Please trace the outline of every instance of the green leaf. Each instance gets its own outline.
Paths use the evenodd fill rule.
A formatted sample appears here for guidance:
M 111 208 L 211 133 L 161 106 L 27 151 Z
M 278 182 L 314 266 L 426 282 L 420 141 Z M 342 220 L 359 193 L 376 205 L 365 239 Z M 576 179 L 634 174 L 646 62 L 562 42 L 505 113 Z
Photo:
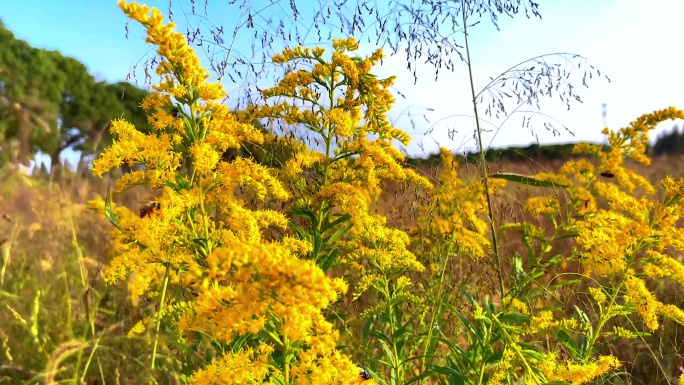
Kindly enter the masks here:
M 392 345 L 392 341 L 389 336 L 388 336 L 381 332 L 376 330 L 374 330 L 370 332 L 370 336 L 378 339 L 379 340 L 384 342 L 389 345 Z
M 542 360 L 546 357 L 545 356 L 539 352 L 535 350 L 528 349 L 525 349 L 521 350 L 522 355 L 526 357 L 531 358 L 538 360 Z
M 370 375 L 372 379 L 373 379 L 379 384 L 386 384 L 386 382 L 379 377 L 376 372 L 375 372 L 368 368 L 364 368 Z
M 579 339 L 578 353 L 579 353 L 580 358 L 585 358 L 587 357 L 588 345 L 588 341 L 586 337 L 582 335 Z
M 553 182 L 541 180 L 523 175 L 514 173 L 498 173 L 496 174 L 489 175 L 489 178 L 499 179 L 503 179 L 509 181 L 531 186 L 540 187 L 559 187 L 564 188 L 569 186 Z
M 419 315 L 420 314 L 417 314 L 412 317 L 405 323 L 398 328 L 393 334 L 393 338 L 395 342 L 400 340 L 402 338 L 406 337 L 408 333 L 411 329 L 412 325 L 415 320 Z
M 459 289 L 463 295 L 464 295 L 471 305 L 474 305 L 475 302 L 473 298 L 470 294 L 465 288 L 466 287 L 461 286 Z
M 568 349 L 575 358 L 579 357 L 576 343 L 568 333 L 562 329 L 558 329 L 556 333 L 556 338 L 564 347 Z
M 582 325 L 587 337 L 589 340 L 593 339 L 593 327 L 589 318 L 577 305 L 574 305 L 575 310 L 578 314 Z
M 505 314 L 498 316 L 498 320 L 503 323 L 525 324 L 529 324 L 530 322 L 530 317 L 529 315 L 519 314 L 509 313 L 511 314 Z
M 566 238 L 571 238 L 578 237 L 580 234 L 577 232 L 569 232 L 557 236 L 553 239 L 555 240 L 558 240 Z
M 321 248 L 322 244 L 322 240 L 321 233 L 318 231 L 314 229 L 313 234 L 312 232 L 313 240 L 313 259 L 317 259 L 318 255 L 322 250 Z
M 459 361 L 467 363 L 465 365 L 469 367 L 470 361 L 469 357 L 465 351 L 464 351 L 458 346 L 454 344 L 447 340 L 439 338 L 438 340 L 443 343 L 449 347 L 451 351 Z
M 105 202 L 104 214 L 108 221 L 117 228 L 119 228 L 118 222 L 111 206 L 111 195 L 108 190 L 106 195 Z
M 190 190 L 192 186 L 190 180 L 180 173 L 176 173 L 175 179 L 176 177 L 176 179 L 175 183 L 167 180 L 166 184 L 170 187 L 177 191 L 184 190 Z
M 236 354 L 241 351 L 246 344 L 252 339 L 254 338 L 253 334 L 247 334 L 234 339 L 230 344 L 230 349 L 232 353 Z
M 340 251 L 338 248 L 335 248 L 328 253 L 329 254 L 324 255 L 317 260 L 316 263 L 324 272 L 328 271 L 329 269 L 333 267 L 336 261 Z
M 387 358 L 391 367 L 396 368 L 398 367 L 396 360 L 390 347 L 392 345 L 380 340 L 382 341 L 381 346 L 385 354 L 386 360 Z
M 324 245 L 326 246 L 334 242 L 336 239 L 345 234 L 353 227 L 353 223 L 350 223 L 350 224 L 338 230 L 325 240 Z
M 579 279 L 571 279 L 569 280 L 564 280 L 557 284 L 549 285 L 548 289 L 553 290 L 554 290 L 562 288 L 566 286 L 580 283 L 582 281 Z
M 208 256 L 208 252 L 214 245 L 214 241 L 210 239 L 204 238 L 193 238 L 191 242 L 197 247 L 191 247 L 199 254 L 202 259 L 206 259 Z
M 368 341 L 369 339 L 370 334 L 372 330 L 372 326 L 374 322 L 372 319 L 369 319 L 364 326 L 364 328 L 362 330 L 362 340 L 364 341 Z
M 483 341 L 481 333 L 459 312 L 456 312 L 457 315 L 460 319 L 463 324 L 466 328 L 470 332 L 477 337 L 478 341 L 478 342 L 482 343 Z
M 523 270 L 522 258 L 517 251 L 513 259 L 513 265 L 514 273 L 513 277 L 515 280 L 516 286 L 519 290 L 521 288 L 521 284 L 526 276 L 524 269 Z
M 430 369 L 431 370 L 435 372 L 435 373 L 442 374 L 450 378 L 454 377 L 459 378 L 464 381 L 465 377 L 456 369 L 451 367 L 432 365 L 431 364 Z
M 435 372 L 430 369 L 429 369 L 417 376 L 413 377 L 409 379 L 404 382 L 404 385 L 409 385 L 416 382 L 433 375 L 436 374 Z
M 321 231 L 324 233 L 330 229 L 334 228 L 335 227 L 340 224 L 350 220 L 351 219 L 351 215 L 349 214 L 340 215 L 337 219 L 332 222 L 321 228 Z
M 289 226 L 294 229 L 299 237 L 303 240 L 307 240 L 307 241 L 311 242 L 311 239 L 309 233 L 301 227 L 295 223 L 291 221 L 290 220 Z
M 486 365 L 490 365 L 500 361 L 503 356 L 504 351 L 503 350 L 499 350 L 501 351 L 498 351 L 488 357 L 485 362 Z
M 307 208 L 295 206 L 290 209 L 290 214 L 293 216 L 304 218 L 308 220 L 312 225 L 315 228 L 317 224 L 318 220 L 317 216 Z

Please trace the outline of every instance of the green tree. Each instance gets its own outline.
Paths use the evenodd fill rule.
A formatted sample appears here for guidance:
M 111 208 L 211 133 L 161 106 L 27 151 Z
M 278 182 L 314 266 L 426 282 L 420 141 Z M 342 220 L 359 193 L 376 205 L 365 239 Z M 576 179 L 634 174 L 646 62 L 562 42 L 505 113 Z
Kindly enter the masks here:
M 113 118 L 124 118 L 132 122 L 142 131 L 151 130 L 140 104 L 148 92 L 126 82 L 111 84 L 96 81 L 83 63 L 73 58 L 65 57 L 61 53 L 32 47 L 27 42 L 17 39 L 0 21 L 0 147 L 4 162 L 17 162 L 27 165 L 37 151 L 45 152 L 50 158 L 52 170 L 58 170 L 61 166 L 59 158 L 65 149 L 74 149 L 88 155 L 95 154 L 111 143 L 108 128 Z
M 53 167 L 59 167 L 59 155 L 66 149 L 71 148 L 81 152 L 85 155 L 97 154 L 111 143 L 111 137 L 108 129 L 112 120 L 118 118 L 123 118 L 135 123 L 137 128 L 145 133 L 151 130 L 140 104 L 148 92 L 126 82 L 111 84 L 104 82 L 96 82 L 85 70 L 81 63 L 69 58 L 63 58 L 70 70 L 69 79 L 73 79 L 69 87 L 65 87 L 60 111 L 61 119 L 55 146 L 52 147 L 51 158 Z
M 18 162 L 27 165 L 38 148 L 35 146 L 37 138 L 44 138 L 52 134 L 56 129 L 59 110 L 60 90 L 66 80 L 53 60 L 50 52 L 33 48 L 27 43 L 18 39 L 0 21 L 0 126 L 4 161 Z
M 676 125 L 669 131 L 665 132 L 658 136 L 651 150 L 652 154 L 655 156 L 670 154 L 684 154 L 684 132 L 680 131 L 679 127 Z

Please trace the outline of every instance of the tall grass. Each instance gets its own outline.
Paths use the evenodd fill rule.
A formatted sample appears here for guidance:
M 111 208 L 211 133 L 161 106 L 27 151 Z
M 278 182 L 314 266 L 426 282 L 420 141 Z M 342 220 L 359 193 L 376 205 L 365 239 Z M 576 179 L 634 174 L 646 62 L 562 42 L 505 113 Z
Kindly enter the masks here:
M 11 383 L 80 384 L 168 383 L 383 384 L 524 384 L 676 383 L 681 372 L 678 335 L 684 316 L 677 294 L 684 283 L 684 266 L 681 262 L 684 180 L 673 180 L 662 163 L 646 178 L 648 132 L 664 120 L 684 118 L 684 112 L 670 108 L 643 115 L 622 130 L 605 130 L 608 148 L 581 143 L 573 150 L 581 157 L 545 165 L 486 164 L 479 125 L 480 157 L 476 164 L 458 164 L 448 149 L 441 149 L 441 164 L 433 169 L 410 169 L 392 141 L 410 139 L 386 119 L 394 100 L 389 90 L 394 78 L 378 79 L 371 71 L 383 56 L 379 50 L 367 57 L 356 57 L 357 43 L 353 38 L 334 40 L 332 54 L 320 48 L 295 47 L 276 55 L 272 61 L 292 69 L 274 86 L 263 91 L 266 102 L 233 115 L 220 101 L 226 95 L 221 86 L 210 82 L 186 41 L 155 9 L 120 2 L 123 11 L 146 28 L 149 41 L 159 47 L 161 84 L 143 103 L 157 132 L 144 135 L 124 120 L 113 121 L 112 132 L 118 140 L 95 161 L 94 174 L 108 177 L 123 164 L 139 167 L 113 181 L 65 175 L 55 182 L 6 171 L 0 204 L 3 240 L 0 270 L 0 376 Z M 294 127 L 322 142 L 323 151 L 312 149 L 295 136 L 280 138 L 256 128 L 252 122 L 269 118 Z M 479 123 L 478 103 L 471 76 L 475 68 L 466 42 L 474 112 Z M 288 150 L 270 154 L 277 144 Z

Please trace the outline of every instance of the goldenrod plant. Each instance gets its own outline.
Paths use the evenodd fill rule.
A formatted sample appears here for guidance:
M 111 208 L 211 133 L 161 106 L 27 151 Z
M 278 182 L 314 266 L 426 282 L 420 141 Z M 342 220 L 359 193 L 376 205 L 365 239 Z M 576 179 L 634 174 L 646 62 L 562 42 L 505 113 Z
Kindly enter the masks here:
M 159 335 L 164 311 L 172 306 L 181 312 L 173 331 L 179 335 L 200 332 L 218 345 L 217 357 L 193 372 L 187 381 L 194 384 L 256 382 L 289 384 L 300 383 L 357 383 L 360 377 L 357 368 L 348 357 L 335 348 L 337 333 L 320 312 L 348 288 L 344 280 L 328 278 L 314 261 L 302 258 L 312 252 L 311 243 L 289 236 L 276 241 L 265 238 L 269 225 L 286 229 L 288 222 L 284 214 L 271 210 L 251 210 L 234 194 L 237 186 L 251 187 L 259 200 L 269 196 L 286 201 L 290 195 L 268 169 L 249 158 L 238 157 L 231 161 L 221 161 L 221 153 L 246 141 L 260 144 L 264 136 L 251 125 L 242 123 L 220 102 L 226 95 L 221 85 L 207 82 L 206 72 L 181 33 L 175 32 L 173 23 L 164 24 L 162 13 L 149 7 L 121 1 L 123 12 L 147 28 L 147 41 L 158 46 L 158 55 L 163 58 L 157 70 L 161 81 L 143 103 L 157 132 L 147 135 L 139 133 L 131 124 L 121 120 L 113 121 L 112 130 L 118 140 L 96 160 L 94 171 L 99 175 L 124 163 L 144 165 L 144 169 L 130 173 L 117 181 L 117 190 L 141 183 L 162 191 L 155 209 L 145 216 L 100 200 L 98 204 L 116 227 L 114 232 L 117 254 L 104 274 L 109 282 L 130 278 L 128 286 L 133 300 L 148 292 L 158 292 L 159 312 L 149 326 Z M 169 287 L 178 285 L 191 288 L 196 294 L 181 307 L 178 298 L 169 298 Z M 150 370 L 157 366 L 158 335 L 151 354 Z M 223 214 L 222 221 L 213 220 L 216 213 Z M 180 114 L 170 114 L 173 108 Z
M 381 383 L 402 384 L 437 378 L 457 383 L 586 383 L 611 376 L 620 361 L 602 351 L 612 339 L 644 336 L 642 329 L 607 328 L 614 318 L 639 313 L 647 331 L 656 329 L 659 315 L 684 320 L 680 308 L 659 302 L 644 284 L 644 278 L 678 277 L 682 264 L 662 252 L 679 244 L 675 223 L 679 215 L 679 184 L 668 178 L 662 183 L 667 196 L 662 204 L 632 195 L 636 186 L 648 195 L 655 191 L 646 180 L 622 165 L 624 156 L 646 163 L 646 133 L 660 121 L 683 117 L 679 110 L 669 109 L 644 116 L 625 129 L 608 133 L 609 151 L 593 145 L 577 145 L 576 152 L 595 156 L 595 163 L 585 159 L 569 162 L 557 173 L 528 177 L 511 174 L 488 175 L 481 156 L 480 177 L 470 182 L 460 181 L 449 151 L 443 150 L 444 171 L 437 187 L 415 171 L 400 165 L 403 158 L 392 141 L 408 142 L 408 135 L 390 124 L 386 116 L 394 100 L 388 90 L 394 78 L 377 79 L 370 70 L 383 56 L 379 50 L 364 59 L 348 55 L 359 48 L 354 38 L 334 40 L 330 57 L 323 48 L 293 48 L 276 55 L 272 62 L 293 65 L 276 86 L 262 91 L 266 99 L 279 97 L 278 102 L 252 107 L 235 116 L 220 101 L 226 96 L 220 84 L 211 82 L 184 38 L 156 9 L 120 2 L 123 11 L 146 27 L 149 42 L 158 46 L 160 83 L 143 103 L 157 132 L 145 136 L 124 120 L 113 121 L 112 131 L 118 139 L 95 163 L 96 175 L 125 163 L 145 166 L 118 180 L 117 190 L 141 183 L 162 191 L 153 208 L 139 214 L 104 201 L 97 204 L 115 226 L 116 255 L 104 273 L 108 283 L 127 279 L 132 301 L 146 294 L 159 296 L 156 317 L 137 324 L 132 333 L 151 327 L 155 333 L 149 369 L 155 370 L 161 326 L 182 345 L 191 332 L 213 341 L 214 356 L 188 369 L 188 383 L 356 383 L 372 376 Z M 553 232 L 532 223 L 503 224 L 502 229 L 521 231 L 528 258 L 517 255 L 512 259 L 510 281 L 506 282 L 492 200 L 505 180 L 568 191 L 564 202 L 553 196 L 530 197 L 523 210 L 548 219 Z M 274 170 L 243 157 L 225 160 L 220 155 L 245 143 L 263 143 L 263 134 L 247 122 L 272 117 L 300 127 L 321 139 L 321 149 L 308 149 L 302 142 L 281 170 Z M 427 210 L 416 255 L 407 232 L 387 226 L 387 218 L 369 211 L 380 196 L 383 180 L 412 183 L 433 191 L 434 204 Z M 360 376 L 350 357 L 337 347 L 339 320 L 326 319 L 325 311 L 346 292 L 349 282 L 325 274 L 337 268 L 352 268 L 353 301 L 372 288 L 374 302 L 358 315 L 367 320 L 360 345 L 370 374 Z M 499 289 L 494 298 L 469 299 L 469 311 L 457 310 L 444 285 L 450 258 L 479 258 L 494 257 Z M 238 187 L 250 187 L 257 199 L 293 200 L 288 213 L 246 206 L 234 193 Z M 432 297 L 424 300 L 411 293 L 412 275 L 422 273 L 426 262 L 434 275 Z M 574 296 L 585 286 L 596 306 L 589 308 L 558 296 L 568 286 Z M 577 251 L 566 255 L 552 253 L 555 240 L 574 237 Z M 461 321 L 448 335 L 437 326 L 450 314 Z M 579 261 L 584 271 L 566 271 L 569 262 Z M 169 296 L 171 286 L 189 289 L 185 294 Z M 465 347 L 453 339 L 461 332 L 467 337 Z M 615 179 L 615 184 L 598 180 L 601 176 Z M 547 282 L 543 278 L 551 271 L 558 274 Z M 608 208 L 598 209 L 601 198 Z
M 655 191 L 646 180 L 622 165 L 626 155 L 644 163 L 647 131 L 660 121 L 683 117 L 678 110 L 670 109 L 643 117 L 619 133 L 609 133 L 609 153 L 598 146 L 579 145 L 575 151 L 595 156 L 595 164 L 587 160 L 571 161 L 555 173 L 526 176 L 504 173 L 489 175 L 482 155 L 479 178 L 461 181 L 450 153 L 442 149 L 444 168 L 438 186 L 402 164 L 403 156 L 392 146 L 395 139 L 407 144 L 408 136 L 390 124 L 386 116 L 394 100 L 388 89 L 394 78 L 378 79 L 370 70 L 383 57 L 380 50 L 365 58 L 350 56 L 359 46 L 353 38 L 334 40 L 330 56 L 321 48 L 294 47 L 274 56 L 273 62 L 291 65 L 277 86 L 263 90 L 264 98 L 279 100 L 232 114 L 220 101 L 226 96 L 220 84 L 211 82 L 184 38 L 157 10 L 121 1 L 122 10 L 146 27 L 149 42 L 158 46 L 160 82 L 143 103 L 157 132 L 145 135 L 123 120 L 114 121 L 112 131 L 118 139 L 95 163 L 96 175 L 125 163 L 145 166 L 117 180 L 117 190 L 141 183 L 161 192 L 153 207 L 137 213 L 103 200 L 95 204 L 115 226 L 114 236 L 117 253 L 104 274 L 109 283 L 126 279 L 133 302 L 145 294 L 158 297 L 159 307 L 154 317 L 140 322 L 130 332 L 134 334 L 151 327 L 155 333 L 149 369 L 155 370 L 161 329 L 180 347 L 194 339 L 211 341 L 212 354 L 185 367 L 188 383 L 264 383 L 301 384 L 377 382 L 396 385 L 437 380 L 473 384 L 520 382 L 583 384 L 613 375 L 620 361 L 601 350 L 613 339 L 644 336 L 642 330 L 606 329 L 614 318 L 637 312 L 648 330 L 656 329 L 659 314 L 681 321 L 679 307 L 659 303 L 646 288 L 642 277 L 675 277 L 681 264 L 663 253 L 665 247 L 679 245 L 674 225 L 679 216 L 677 182 L 665 180 L 666 199 L 662 206 L 631 195 L 636 185 L 649 195 Z M 530 197 L 523 210 L 548 219 L 554 232 L 531 223 L 503 224 L 501 230 L 522 232 L 528 258 L 517 255 L 511 260 L 512 277 L 506 283 L 492 201 L 505 180 L 568 191 L 564 202 L 553 196 Z M 273 117 L 319 138 L 321 148 L 311 148 L 292 138 L 294 153 L 277 171 L 245 157 L 221 158 L 228 149 L 265 141 L 262 133 L 248 122 Z M 406 182 L 434 191 L 413 247 L 407 232 L 387 226 L 387 219 L 369 209 L 381 196 L 383 181 Z M 454 266 L 450 258 L 493 258 L 499 289 L 478 301 L 465 292 L 467 307 L 455 306 L 461 299 L 445 286 Z M 355 284 L 352 301 L 369 291 L 369 305 L 356 314 L 367 322 L 359 331 L 325 310 L 336 307 L 351 281 Z M 258 200 L 292 201 L 287 212 L 247 206 L 235 191 L 247 187 Z M 562 289 L 580 290 L 585 282 L 596 306 L 591 309 L 557 297 Z M 431 274 L 429 299 L 411 293 L 413 278 Z M 364 353 L 347 352 L 335 345 L 343 328 Z M 554 241 L 574 237 L 576 252 L 552 255 Z M 580 273 L 562 270 L 572 261 L 579 261 L 585 270 Z M 349 354 L 362 358 L 366 367 L 360 374 Z M 345 278 L 332 278 L 325 273 L 351 268 Z M 543 281 L 549 270 L 559 273 L 553 284 Z M 440 325 L 450 316 L 460 321 L 441 329 Z M 617 185 L 597 180 L 600 176 L 614 178 Z M 597 200 L 604 199 L 609 209 L 598 209 Z M 567 315 L 571 304 L 576 318 Z M 463 334 L 465 345 L 454 339 Z
M 684 326 L 684 312 L 675 294 L 684 283 L 682 216 L 684 212 L 684 180 L 667 176 L 657 181 L 640 171 L 650 164 L 647 148 L 649 133 L 661 122 L 684 118 L 684 111 L 671 107 L 643 115 L 621 130 L 604 129 L 607 145 L 577 144 L 574 158 L 542 172 L 513 172 L 507 163 L 490 172 L 478 124 L 479 159 L 474 168 L 441 147 L 439 167 L 428 170 L 409 167 L 395 144 L 409 142 L 409 135 L 390 123 L 393 77 L 382 79 L 373 74 L 383 57 L 381 49 L 360 56 L 358 41 L 352 37 L 332 39 L 331 48 L 296 46 L 275 54 L 271 61 L 285 71 L 275 84 L 262 90 L 263 100 L 235 113 L 224 104 L 227 94 L 220 83 L 212 81 L 185 37 L 156 9 L 122 0 L 120 9 L 145 28 L 147 41 L 157 47 L 157 83 L 142 103 L 154 131 L 145 133 L 120 118 L 110 124 L 114 142 L 94 162 L 94 174 L 108 177 L 123 164 L 132 170 L 116 180 L 116 192 L 105 194 L 106 183 L 94 183 L 78 202 L 65 196 L 66 186 L 30 184 L 30 178 L 6 177 L 0 189 L 0 211 L 26 204 L 28 213 L 14 212 L 1 220 L 0 281 L 0 381 L 21 384 L 118 384 L 141 383 L 204 384 L 422 384 L 636 384 L 629 374 L 648 353 L 654 365 L 650 377 L 665 383 L 679 383 L 678 340 L 661 341 Z M 390 191 L 418 215 L 403 223 L 387 207 Z M 460 15 L 466 44 L 474 3 L 464 2 L 449 12 Z M 479 123 L 480 96 L 472 86 L 473 64 L 467 43 L 462 49 L 469 69 L 474 113 Z M 79 203 L 91 199 L 89 212 Z

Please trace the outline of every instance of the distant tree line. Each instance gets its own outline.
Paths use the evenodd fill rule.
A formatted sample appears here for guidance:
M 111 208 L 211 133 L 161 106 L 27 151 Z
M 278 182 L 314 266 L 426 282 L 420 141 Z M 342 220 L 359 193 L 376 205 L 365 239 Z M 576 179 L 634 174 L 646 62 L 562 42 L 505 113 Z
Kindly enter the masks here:
M 681 130 L 676 124 L 672 129 L 659 135 L 651 148 L 651 153 L 653 156 L 670 155 L 675 155 L 684 154 L 684 130 Z
M 561 144 L 546 145 L 532 144 L 528 146 L 515 146 L 504 148 L 496 148 L 488 149 L 485 155 L 486 162 L 524 162 L 532 160 L 536 161 L 560 159 L 567 159 L 575 156 L 571 151 L 575 144 L 573 143 Z M 408 158 L 407 163 L 416 166 L 421 166 L 436 165 L 440 160 L 439 153 L 434 153 L 425 158 Z M 465 152 L 467 153 L 454 154 L 457 160 L 462 163 L 472 163 L 479 160 L 479 156 L 477 152 Z
M 84 64 L 73 58 L 66 57 L 57 51 L 36 48 L 19 39 L 0 22 L 0 165 L 11 163 L 28 165 L 38 151 L 50 156 L 52 171 L 60 168 L 60 154 L 67 149 L 79 150 L 85 155 L 96 154 L 111 143 L 108 127 L 113 118 L 126 118 L 144 132 L 150 130 L 145 113 L 139 106 L 148 92 L 126 82 L 111 83 L 96 80 L 87 70 Z
M 532 144 L 528 146 L 516 146 L 504 148 L 494 148 L 487 150 L 485 157 L 487 161 L 522 162 L 533 161 L 564 160 L 577 156 L 571 153 L 575 143 L 568 143 L 566 144 L 558 144 L 546 145 Z M 661 134 L 657 137 L 653 145 L 648 146 L 647 151 L 651 156 L 655 157 L 665 155 L 684 155 L 684 131 L 675 125 L 672 129 Z M 406 161 L 409 164 L 415 166 L 434 166 L 438 164 L 440 160 L 439 152 L 423 158 L 413 157 L 408 157 Z M 468 152 L 460 154 L 454 154 L 457 159 L 463 163 L 467 162 L 471 163 L 477 161 L 479 155 L 475 152 Z

